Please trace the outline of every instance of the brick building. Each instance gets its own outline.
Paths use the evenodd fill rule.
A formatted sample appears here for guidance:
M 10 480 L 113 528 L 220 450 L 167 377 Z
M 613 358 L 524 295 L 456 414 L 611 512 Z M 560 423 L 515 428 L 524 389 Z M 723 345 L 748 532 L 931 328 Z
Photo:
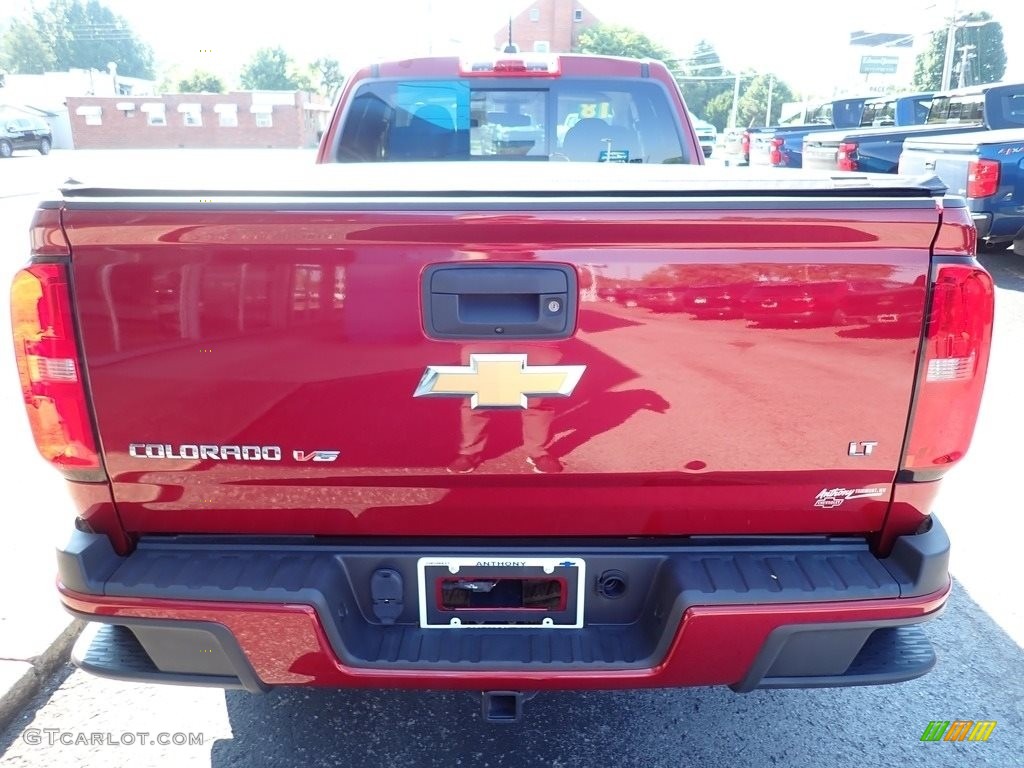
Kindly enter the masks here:
M 309 95 L 300 91 L 254 91 L 223 94 L 167 94 L 157 97 L 68 97 L 67 102 L 75 148 L 83 149 L 116 148 L 302 148 L 315 147 L 330 105 L 311 101 Z
M 63 72 L 49 72 L 37 74 L 0 74 L 0 112 L 5 106 L 30 115 L 43 118 L 51 128 L 53 149 L 69 149 L 74 146 L 66 101 L 69 96 L 149 96 L 156 92 L 154 81 L 128 77 L 117 74 L 115 65 L 110 65 L 107 71 L 91 69 L 73 69 Z
M 521 51 L 568 53 L 576 51 L 579 33 L 599 23 L 598 19 L 577 0 L 537 0 L 512 19 L 512 39 Z M 501 50 L 508 44 L 508 27 L 506 23 L 494 36 L 496 50 Z

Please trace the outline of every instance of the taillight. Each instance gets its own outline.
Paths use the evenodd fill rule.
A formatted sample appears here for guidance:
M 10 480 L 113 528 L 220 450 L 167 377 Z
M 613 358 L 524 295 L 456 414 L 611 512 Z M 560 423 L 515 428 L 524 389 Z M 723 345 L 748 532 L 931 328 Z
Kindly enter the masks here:
M 857 156 L 858 144 L 854 142 L 845 142 L 839 144 L 836 159 L 837 170 L 850 171 L 858 170 Z
M 782 138 L 774 138 L 770 140 L 769 162 L 774 166 L 781 165 L 783 161 L 781 149 L 783 145 L 784 141 Z
M 750 131 L 744 131 L 741 138 L 741 147 L 743 155 L 749 155 L 750 147 Z
M 84 470 L 99 470 L 100 466 L 86 398 L 71 309 L 66 266 L 58 263 L 40 263 L 23 269 L 14 276 L 11 292 L 11 309 L 16 361 L 25 404 L 36 445 L 43 457 L 68 474 L 74 475 Z M 41 211 L 33 228 L 34 232 L 52 232 L 53 228 L 39 225 L 39 220 L 49 218 L 51 212 Z M 37 252 L 41 240 L 36 239 Z
M 1000 162 L 984 159 L 979 159 L 970 163 L 968 167 L 968 178 L 966 192 L 967 198 L 979 198 L 992 196 L 997 192 L 1000 179 Z
M 533 53 L 525 53 L 514 58 L 502 57 L 475 59 L 463 59 L 460 63 L 460 75 L 465 76 L 480 76 L 545 77 L 558 77 L 560 73 L 560 58 L 556 55 L 541 55 Z
M 965 263 L 941 263 L 935 266 L 917 390 L 903 468 L 913 471 L 933 471 L 946 469 L 963 457 L 970 443 L 978 413 L 987 369 L 994 311 L 994 289 L 990 276 L 973 261 Z

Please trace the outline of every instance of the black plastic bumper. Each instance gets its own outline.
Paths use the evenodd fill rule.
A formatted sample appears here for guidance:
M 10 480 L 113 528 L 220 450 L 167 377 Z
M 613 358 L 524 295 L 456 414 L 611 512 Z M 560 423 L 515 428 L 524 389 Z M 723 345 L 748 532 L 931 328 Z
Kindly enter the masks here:
M 980 240 L 986 238 L 991 230 L 992 222 L 992 213 L 978 213 L 972 212 L 971 217 L 977 231 L 977 235 Z
M 926 532 L 898 539 L 889 557 L 877 559 L 863 540 L 849 537 L 696 537 L 668 541 L 588 542 L 554 543 L 541 547 L 491 541 L 440 545 L 417 542 L 394 543 L 195 536 L 143 538 L 131 556 L 117 557 L 105 537 L 77 532 L 58 555 L 62 585 L 75 592 L 109 597 L 314 605 L 336 657 L 351 667 L 416 670 L 523 671 L 650 669 L 664 659 L 685 611 L 693 606 L 791 604 L 921 597 L 947 588 L 949 539 L 935 520 Z M 439 555 L 577 556 L 586 559 L 588 590 L 583 629 L 487 629 L 488 643 L 452 641 L 452 632 L 419 627 L 415 564 L 420 556 Z M 928 672 L 936 659 L 919 628 L 908 626 L 930 617 L 916 619 L 782 627 L 769 637 L 750 672 L 734 689 L 870 684 L 905 680 Z M 112 677 L 260 689 L 261 685 L 228 629 L 212 623 L 82 616 L 124 628 L 102 631 L 81 642 L 73 657 L 85 669 Z M 375 609 L 369 584 L 382 567 L 402 575 L 401 598 L 387 621 Z M 625 592 L 612 598 L 597 591 L 600 577 L 614 570 L 625 580 Z
M 268 688 L 259 680 L 228 628 L 211 622 L 201 622 L 130 619 L 119 624 L 99 623 L 91 616 L 75 612 L 75 615 L 90 622 L 76 642 L 71 654 L 72 661 L 80 668 L 101 677 L 138 682 L 164 683 L 246 690 L 255 693 L 265 692 Z

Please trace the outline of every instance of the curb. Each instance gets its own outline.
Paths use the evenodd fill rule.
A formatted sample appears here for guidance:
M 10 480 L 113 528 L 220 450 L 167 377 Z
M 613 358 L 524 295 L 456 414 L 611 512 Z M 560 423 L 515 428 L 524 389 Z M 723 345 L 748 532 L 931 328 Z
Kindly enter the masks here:
M 6 659 L 0 663 L 25 664 L 29 667 L 5 690 L 0 692 L 0 731 L 6 728 L 39 691 L 53 673 L 68 660 L 72 646 L 87 622 L 74 618 L 41 654 L 26 660 Z

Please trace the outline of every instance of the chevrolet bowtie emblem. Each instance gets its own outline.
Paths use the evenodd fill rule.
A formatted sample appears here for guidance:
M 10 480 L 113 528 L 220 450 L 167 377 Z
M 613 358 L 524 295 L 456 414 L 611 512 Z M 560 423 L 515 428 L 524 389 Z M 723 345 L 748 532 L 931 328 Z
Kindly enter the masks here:
M 527 408 L 527 396 L 567 396 L 571 394 L 587 367 L 582 365 L 558 366 L 531 366 L 527 364 L 527 356 L 514 354 L 471 354 L 469 366 L 428 366 L 414 393 L 414 397 L 431 396 L 471 397 L 470 404 L 472 408 Z

